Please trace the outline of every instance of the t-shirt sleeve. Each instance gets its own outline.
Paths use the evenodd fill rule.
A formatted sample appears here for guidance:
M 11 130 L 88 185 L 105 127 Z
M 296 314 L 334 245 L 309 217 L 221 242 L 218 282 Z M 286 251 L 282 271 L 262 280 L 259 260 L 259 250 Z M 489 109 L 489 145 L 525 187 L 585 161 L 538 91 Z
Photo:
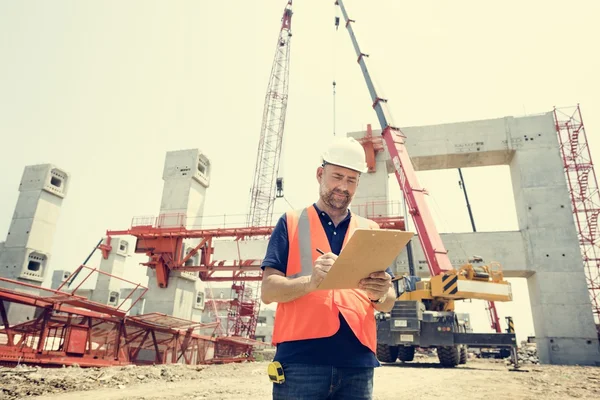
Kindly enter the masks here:
M 264 270 L 266 266 L 273 268 L 285 274 L 287 269 L 288 254 L 289 244 L 288 240 L 286 214 L 283 214 L 277 222 L 269 240 L 265 256 L 261 265 L 261 269 Z

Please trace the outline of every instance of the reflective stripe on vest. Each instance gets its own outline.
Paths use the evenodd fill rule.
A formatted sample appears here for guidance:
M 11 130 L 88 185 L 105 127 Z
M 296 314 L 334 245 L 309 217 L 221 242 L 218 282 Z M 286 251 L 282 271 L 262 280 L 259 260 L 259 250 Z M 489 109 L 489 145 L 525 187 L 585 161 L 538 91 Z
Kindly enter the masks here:
M 308 209 L 303 209 L 298 217 L 298 227 L 297 232 L 299 243 L 299 254 L 301 267 L 300 271 L 291 275 L 287 276 L 291 278 L 296 278 L 302 276 L 309 276 L 312 274 L 313 266 L 313 251 L 316 251 L 316 248 L 312 248 L 311 243 L 311 233 L 310 228 L 309 213 Z M 352 214 L 351 219 L 344 241 L 344 246 L 352 233 L 350 229 L 353 221 L 357 229 L 368 229 L 374 225 L 367 219 L 355 214 Z
M 283 342 L 332 336 L 339 328 L 339 313 L 341 313 L 360 342 L 375 353 L 376 349 L 376 330 L 373 306 L 364 290 L 356 289 L 347 289 L 343 290 L 322 290 L 311 292 L 289 302 L 278 303 L 275 318 L 272 341 L 274 345 Z M 315 208 L 311 206 L 302 210 L 287 212 L 287 220 L 289 247 L 286 274 L 287 278 L 294 278 L 312 275 L 314 262 L 320 255 L 316 250 L 317 246 L 326 253 L 331 251 L 325 231 Z M 357 228 L 379 229 L 378 225 L 374 222 L 356 215 L 352 213 L 349 226 L 344 239 L 343 247 Z

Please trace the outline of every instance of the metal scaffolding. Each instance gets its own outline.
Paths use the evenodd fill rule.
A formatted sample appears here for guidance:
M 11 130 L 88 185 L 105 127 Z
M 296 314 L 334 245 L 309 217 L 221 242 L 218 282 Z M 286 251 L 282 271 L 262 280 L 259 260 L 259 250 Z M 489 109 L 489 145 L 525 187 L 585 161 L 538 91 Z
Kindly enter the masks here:
M 77 364 L 82 367 L 96 367 L 135 364 L 166 364 L 173 363 L 198 364 L 239 362 L 250 359 L 248 350 L 256 346 L 266 346 L 262 342 L 236 337 L 215 337 L 215 331 L 219 322 L 205 324 L 158 313 L 151 313 L 140 315 L 128 315 L 129 311 L 148 289 L 139 285 L 131 293 L 137 293 L 130 306 L 126 309 L 124 301 L 115 307 L 94 302 L 77 293 L 82 284 L 69 291 L 65 290 L 65 283 L 56 291 L 5 278 L 0 278 L 2 284 L 12 288 L 0 287 L 0 365 L 14 366 L 19 363 L 54 366 Z M 7 311 L 12 307 L 35 308 L 35 316 L 33 320 L 15 323 L 9 319 Z M 127 283 L 132 283 L 95 269 L 82 265 L 63 282 L 67 282 L 84 270 L 90 271 L 81 282 L 85 281 L 95 272 L 112 276 Z
M 579 104 L 578 106 L 558 109 L 554 107 L 554 116 L 567 183 L 572 203 L 572 209 L 580 245 L 586 279 L 596 323 L 600 323 L 600 256 L 598 224 L 598 216 L 600 212 L 600 193 Z

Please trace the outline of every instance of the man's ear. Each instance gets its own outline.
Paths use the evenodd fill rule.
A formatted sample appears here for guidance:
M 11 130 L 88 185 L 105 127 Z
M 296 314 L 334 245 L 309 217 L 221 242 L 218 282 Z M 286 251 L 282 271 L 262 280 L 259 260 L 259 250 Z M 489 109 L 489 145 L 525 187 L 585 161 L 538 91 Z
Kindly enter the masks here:
M 319 166 L 316 171 L 316 176 L 317 180 L 319 183 L 320 184 L 323 177 L 324 169 L 324 167 L 323 166 Z

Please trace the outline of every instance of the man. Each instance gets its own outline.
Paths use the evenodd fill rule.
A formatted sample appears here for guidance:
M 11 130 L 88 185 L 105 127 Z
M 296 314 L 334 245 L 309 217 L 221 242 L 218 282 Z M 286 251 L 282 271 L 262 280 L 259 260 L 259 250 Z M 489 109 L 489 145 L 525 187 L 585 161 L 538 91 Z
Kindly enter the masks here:
M 374 310 L 390 312 L 394 305 L 396 294 L 391 282 L 393 272 L 389 269 L 373 274 L 360 282 L 360 289 L 336 290 L 316 290 L 355 228 L 379 229 L 376 223 L 352 213 L 348 208 L 357 190 L 360 174 L 366 172 L 365 151 L 354 138 L 336 139 L 323 155 L 322 165 L 317 168 L 316 177 L 319 184 L 319 197 L 317 202 L 305 209 L 286 213 L 279 219 L 272 234 L 263 263 L 262 300 L 266 304 L 278 302 L 272 340 L 277 346 L 275 360 L 282 364 L 286 382 L 273 384 L 273 399 L 372 399 L 374 368 L 380 365 L 376 357 L 376 331 Z

